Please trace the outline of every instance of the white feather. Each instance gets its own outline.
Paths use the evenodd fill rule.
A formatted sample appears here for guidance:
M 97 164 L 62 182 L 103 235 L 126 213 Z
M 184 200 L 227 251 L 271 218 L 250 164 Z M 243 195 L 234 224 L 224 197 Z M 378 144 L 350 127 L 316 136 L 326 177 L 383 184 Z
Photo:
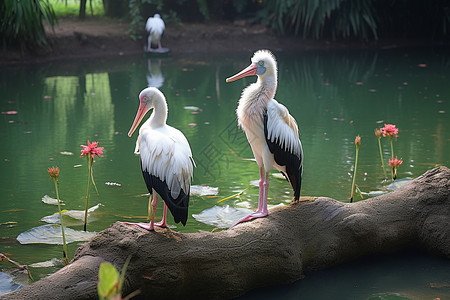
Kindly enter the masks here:
M 182 190 L 187 194 L 189 193 L 191 181 L 193 174 L 193 168 L 195 165 L 189 143 L 181 131 L 166 124 L 167 112 L 167 105 L 163 94 L 155 88 L 147 88 L 150 92 L 147 94 L 152 102 L 150 106 L 154 108 L 152 115 L 140 128 L 136 148 L 138 154 L 140 154 L 142 169 L 150 174 L 155 176 L 166 183 L 170 191 L 173 198 L 177 198 Z
M 295 119 L 290 116 L 287 108 L 283 105 L 279 103 L 274 99 L 271 99 L 268 103 L 267 108 L 268 120 L 267 124 L 268 132 L 268 139 L 272 142 L 277 142 L 281 147 L 283 149 L 298 156 L 299 156 L 302 151 L 302 146 L 299 139 L 298 134 L 298 128 Z

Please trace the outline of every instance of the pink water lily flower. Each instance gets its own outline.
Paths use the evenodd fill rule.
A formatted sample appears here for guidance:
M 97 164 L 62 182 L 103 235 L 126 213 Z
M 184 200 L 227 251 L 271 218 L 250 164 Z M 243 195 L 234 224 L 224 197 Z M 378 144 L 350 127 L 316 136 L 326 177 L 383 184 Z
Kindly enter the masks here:
M 395 168 L 401 165 L 403 162 L 402 160 L 398 160 L 397 157 L 397 155 L 395 158 L 391 159 L 389 159 L 389 165 L 393 168 Z
M 100 157 L 102 157 L 104 147 L 97 147 L 98 143 L 98 142 L 93 141 L 91 144 L 89 140 L 87 140 L 87 146 L 83 145 L 81 145 L 82 148 L 80 157 L 91 155 L 94 160 L 95 156 L 96 155 L 98 155 Z
M 392 138 L 393 137 L 397 137 L 398 135 L 398 128 L 396 128 L 396 125 L 390 124 L 385 124 L 384 128 L 381 128 L 381 129 L 383 136 L 384 137 L 388 136 Z

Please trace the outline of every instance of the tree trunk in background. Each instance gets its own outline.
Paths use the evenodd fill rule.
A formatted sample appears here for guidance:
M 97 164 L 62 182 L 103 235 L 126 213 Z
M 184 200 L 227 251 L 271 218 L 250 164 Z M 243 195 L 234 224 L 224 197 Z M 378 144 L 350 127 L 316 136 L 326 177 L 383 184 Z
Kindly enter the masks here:
M 79 17 L 80 19 L 84 19 L 86 14 L 86 4 L 87 0 L 80 0 L 80 4 Z
M 129 12 L 129 1 L 123 0 L 103 0 L 103 4 L 105 13 L 105 17 L 106 16 L 114 18 L 122 18 L 127 16 Z M 141 26 L 144 27 L 145 23 Z
M 254 220 L 220 232 L 179 233 L 171 230 L 158 228 L 153 232 L 116 222 L 79 248 L 70 264 L 57 272 L 19 291 L 6 295 L 3 299 L 97 299 L 96 287 L 100 262 L 110 261 L 120 270 L 127 257 L 132 256 L 126 275 L 124 295 L 139 289 L 143 298 L 151 299 L 221 299 L 239 296 L 257 287 L 273 284 L 288 283 L 301 279 L 304 271 L 322 269 L 366 255 L 391 252 L 414 248 L 419 248 L 450 259 L 450 170 L 444 166 L 429 171 L 398 190 L 372 199 L 355 203 L 343 203 L 323 196 L 311 201 L 272 209 L 268 217 Z

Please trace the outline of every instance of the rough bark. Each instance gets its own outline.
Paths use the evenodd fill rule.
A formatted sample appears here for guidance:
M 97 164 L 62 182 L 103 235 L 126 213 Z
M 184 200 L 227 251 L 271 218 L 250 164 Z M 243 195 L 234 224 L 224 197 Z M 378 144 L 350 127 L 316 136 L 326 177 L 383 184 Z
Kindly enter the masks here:
M 19 291 L 6 295 L 2 299 L 97 299 L 96 285 L 99 264 L 104 261 L 112 262 L 119 270 L 128 256 L 133 255 L 127 271 L 124 294 L 140 289 L 142 298 L 178 298 L 215 299 L 232 298 L 262 285 L 292 282 L 301 278 L 304 271 L 324 268 L 365 255 L 377 253 L 387 253 L 407 248 L 418 247 L 450 259 L 450 170 L 444 166 L 428 171 L 399 190 L 368 200 L 350 204 L 324 197 L 320 197 L 310 202 L 303 202 L 271 210 L 268 217 L 241 224 L 231 229 L 219 232 L 180 233 L 167 229 L 157 228 L 155 232 L 148 232 L 140 228 L 116 223 L 79 248 L 70 264 L 59 271 Z

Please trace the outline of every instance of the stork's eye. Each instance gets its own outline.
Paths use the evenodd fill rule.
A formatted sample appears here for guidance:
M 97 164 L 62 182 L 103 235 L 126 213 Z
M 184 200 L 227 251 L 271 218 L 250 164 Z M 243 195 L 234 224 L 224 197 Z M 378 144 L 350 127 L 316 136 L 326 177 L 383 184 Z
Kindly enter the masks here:
M 262 60 L 258 62 L 259 66 L 263 66 L 264 64 L 264 60 L 263 62 Z
M 143 99 L 144 102 L 148 102 L 149 101 L 149 97 L 148 96 L 144 96 Z

